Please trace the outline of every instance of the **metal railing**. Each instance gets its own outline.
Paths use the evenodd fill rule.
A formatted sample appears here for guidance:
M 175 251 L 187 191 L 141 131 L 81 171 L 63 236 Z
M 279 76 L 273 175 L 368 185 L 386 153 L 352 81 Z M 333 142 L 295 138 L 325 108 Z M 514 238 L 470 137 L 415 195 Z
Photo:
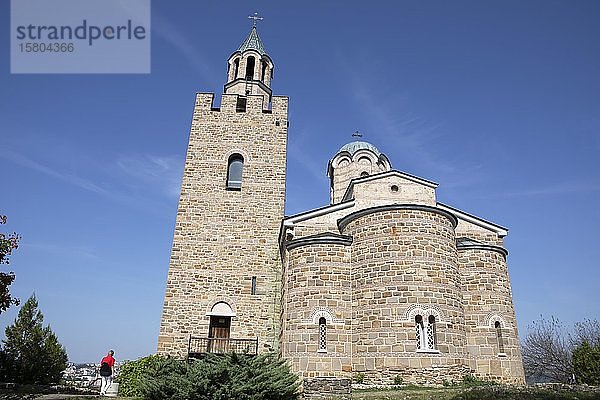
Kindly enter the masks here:
M 188 356 L 196 356 L 208 353 L 218 354 L 233 353 L 243 353 L 252 355 L 256 355 L 258 352 L 258 338 L 254 339 L 242 339 L 220 338 L 196 337 L 190 336 L 188 348 Z

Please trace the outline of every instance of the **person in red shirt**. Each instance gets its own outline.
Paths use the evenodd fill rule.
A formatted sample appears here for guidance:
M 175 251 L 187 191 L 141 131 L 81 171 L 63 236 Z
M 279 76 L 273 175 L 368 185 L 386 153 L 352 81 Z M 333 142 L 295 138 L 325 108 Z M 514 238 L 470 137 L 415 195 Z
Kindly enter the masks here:
M 105 395 L 107 390 L 111 386 L 112 382 L 112 376 L 114 373 L 114 368 L 115 360 L 113 356 L 115 352 L 111 349 L 105 357 L 101 359 L 100 366 L 100 374 L 102 381 L 100 395 Z

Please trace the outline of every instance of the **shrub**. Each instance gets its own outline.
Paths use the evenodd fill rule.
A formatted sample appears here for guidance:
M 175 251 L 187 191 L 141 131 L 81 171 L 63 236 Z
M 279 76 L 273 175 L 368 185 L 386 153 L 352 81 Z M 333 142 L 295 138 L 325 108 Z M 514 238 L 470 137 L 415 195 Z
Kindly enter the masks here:
M 468 374 L 463 376 L 463 382 L 462 382 L 464 386 L 472 387 L 473 386 L 481 386 L 494 385 L 497 383 L 493 381 L 483 380 L 471 374 Z
M 190 391 L 190 383 L 186 376 L 188 371 L 188 365 L 185 361 L 171 358 L 160 358 L 150 365 L 142 374 L 138 382 L 138 390 L 139 396 L 149 400 L 170 399 L 179 400 L 189 399 L 195 398 L 187 395 Z
M 147 369 L 140 380 L 139 393 L 144 399 L 153 400 L 181 399 L 202 400 L 224 399 L 239 400 L 273 400 L 296 399 L 299 385 L 298 377 L 292 373 L 286 361 L 273 354 L 266 354 L 255 356 L 239 354 L 215 355 L 209 354 L 204 358 L 189 364 L 185 362 L 171 359 L 164 359 L 160 360 Z
M 589 342 L 585 341 L 575 348 L 572 355 L 574 372 L 578 383 L 584 383 L 590 385 L 600 385 L 600 345 L 592 346 Z
M 401 375 L 396 375 L 394 378 L 394 385 L 395 385 L 399 386 L 403 384 L 403 379 Z
M 152 355 L 132 361 L 126 361 L 120 368 L 117 380 L 119 384 L 119 394 L 129 397 L 138 397 L 142 395 L 139 389 L 140 382 L 143 375 L 156 373 L 156 367 L 166 361 L 165 357 L 158 355 Z
M 353 375 L 353 380 L 355 383 L 360 384 L 364 383 L 365 374 L 363 373 L 357 373 Z

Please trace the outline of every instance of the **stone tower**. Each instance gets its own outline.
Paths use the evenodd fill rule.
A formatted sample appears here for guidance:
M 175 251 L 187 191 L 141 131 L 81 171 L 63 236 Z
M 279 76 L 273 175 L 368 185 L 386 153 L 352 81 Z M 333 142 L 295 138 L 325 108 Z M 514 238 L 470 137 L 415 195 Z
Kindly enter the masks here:
M 329 205 L 284 217 L 288 98 L 272 95 L 271 82 L 274 68 L 255 27 L 228 60 L 227 78 L 220 106 L 215 106 L 213 93 L 198 93 L 196 97 L 170 261 L 158 347 L 158 353 L 181 357 L 210 353 L 278 351 L 304 380 L 305 392 L 321 392 L 337 385 L 345 391 L 353 374 L 363 374 L 366 383 L 389 384 L 401 377 L 406 383 L 433 384 L 462 380 L 466 374 L 507 383 L 524 383 L 524 375 L 504 244 L 507 228 L 437 201 L 437 183 L 394 169 L 388 157 L 370 143 L 360 140 L 343 145 L 328 163 L 331 199 Z
M 248 36 L 228 60 L 227 81 L 219 108 L 213 104 L 214 93 L 198 93 L 196 97 L 174 234 L 158 343 L 158 353 L 185 357 L 196 346 L 222 346 L 224 351 L 237 351 L 241 349 L 229 347 L 247 340 L 260 351 L 278 348 L 281 263 L 278 248 L 278 234 L 284 213 L 288 116 L 288 97 L 273 95 L 270 87 L 274 66 L 254 26 Z M 204 340 L 195 344 L 196 339 Z

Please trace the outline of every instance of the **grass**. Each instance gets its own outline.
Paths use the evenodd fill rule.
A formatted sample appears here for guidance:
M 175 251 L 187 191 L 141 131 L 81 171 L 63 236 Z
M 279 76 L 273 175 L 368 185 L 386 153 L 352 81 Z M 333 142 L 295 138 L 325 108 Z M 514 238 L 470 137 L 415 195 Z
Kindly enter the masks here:
M 460 393 L 465 389 L 455 388 L 438 388 L 424 387 L 408 386 L 403 388 L 384 390 L 355 390 L 352 395 L 352 399 L 363 400 L 449 400 Z
M 560 390 L 532 387 L 518 387 L 488 384 L 488 385 L 471 386 L 465 385 L 437 388 L 413 386 L 387 390 L 354 390 L 352 400 L 600 400 L 600 390 L 591 390 L 565 389 Z

